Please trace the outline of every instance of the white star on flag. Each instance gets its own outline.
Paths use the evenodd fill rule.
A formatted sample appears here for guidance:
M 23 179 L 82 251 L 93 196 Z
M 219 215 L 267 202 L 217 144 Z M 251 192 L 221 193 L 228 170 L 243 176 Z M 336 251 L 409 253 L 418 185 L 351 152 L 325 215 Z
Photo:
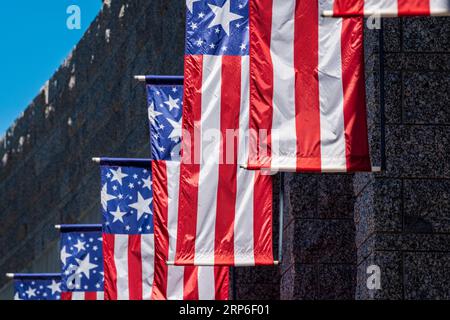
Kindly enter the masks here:
M 172 111 L 174 108 L 179 109 L 178 103 L 179 101 L 179 99 L 173 99 L 172 96 L 169 95 L 169 100 L 165 102 L 164 103 L 169 106 L 169 111 Z
M 171 139 L 173 141 L 177 142 L 181 136 L 181 123 L 168 118 L 167 119 L 167 120 L 173 128 L 173 129 L 170 135 L 169 134 L 169 139 Z
M 137 210 L 137 221 L 139 221 L 142 216 L 146 213 L 151 214 L 150 205 L 152 201 L 152 198 L 146 199 L 143 198 L 140 192 L 138 192 L 138 202 L 135 203 L 128 206 L 130 207 Z
M 86 250 L 85 247 L 85 242 L 82 242 L 79 238 L 77 241 L 77 244 L 74 245 L 75 249 L 76 247 L 79 253 L 82 250 Z
M 16 293 L 14 296 L 14 300 L 22 300 L 17 292 Z
M 230 35 L 230 25 L 232 21 L 238 20 L 243 18 L 243 16 L 233 13 L 231 11 L 230 7 L 231 3 L 230 1 L 226 1 L 223 6 L 224 7 L 219 7 L 211 4 L 207 4 L 213 12 L 215 16 L 213 20 L 210 24 L 208 28 L 211 28 L 217 25 L 221 25 L 227 35 Z
M 102 187 L 101 194 L 101 202 L 102 206 L 105 211 L 107 210 L 107 205 L 108 201 L 110 201 L 116 199 L 116 197 L 112 195 L 108 194 L 107 188 L 107 184 L 106 184 Z
M 148 114 L 149 120 L 154 127 L 156 123 L 156 117 L 162 115 L 162 113 L 155 110 L 154 103 L 152 102 L 148 110 Z
M 113 179 L 112 177 L 111 182 L 118 181 L 119 184 L 122 185 L 122 180 L 129 175 L 122 173 L 122 168 L 120 167 L 115 171 L 116 170 L 111 170 L 111 171 L 113 175 Z
M 142 179 L 143 183 L 144 183 L 143 188 L 149 188 L 147 189 L 152 190 L 151 187 L 151 182 L 150 178 L 146 179 Z
M 60 283 L 58 283 L 54 280 L 52 280 L 52 284 L 48 286 L 47 287 L 52 290 L 52 295 L 53 295 L 57 292 L 61 292 L 60 285 Z
M 34 296 L 36 296 L 36 289 L 34 289 L 30 287 L 29 287 L 27 291 L 25 293 L 27 294 L 28 298 L 30 298 Z
M 110 214 L 114 216 L 114 218 L 113 223 L 117 221 L 121 221 L 119 222 L 124 223 L 123 218 L 127 213 L 125 212 L 121 212 L 119 207 L 118 206 L 115 212 L 110 212 Z
M 62 250 L 61 248 L 61 260 L 64 266 L 66 264 L 67 260 L 67 258 L 71 257 L 72 255 L 66 251 L 66 246 L 63 246 Z
M 90 277 L 90 270 L 94 269 L 98 267 L 99 266 L 91 263 L 90 262 L 90 254 L 87 254 L 85 258 L 83 260 L 77 259 L 76 260 L 79 266 L 76 272 L 76 274 L 84 274 L 87 278 L 88 280 Z

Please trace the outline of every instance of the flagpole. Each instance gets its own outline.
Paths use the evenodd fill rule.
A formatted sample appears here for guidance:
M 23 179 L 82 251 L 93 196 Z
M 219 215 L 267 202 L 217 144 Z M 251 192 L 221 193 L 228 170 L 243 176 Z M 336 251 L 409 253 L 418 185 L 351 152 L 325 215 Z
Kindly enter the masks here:
M 153 85 L 183 85 L 184 83 L 184 76 L 174 75 L 136 75 L 135 74 L 134 79 L 140 82 L 146 82 L 146 84 Z
M 380 92 L 380 143 L 381 165 L 381 170 L 383 173 L 386 169 L 386 124 L 385 107 L 386 109 L 385 100 L 385 62 L 384 39 L 384 23 L 383 18 L 380 18 L 379 41 L 379 70 L 380 76 L 379 80 Z
M 278 263 L 281 264 L 283 259 L 283 244 L 284 222 L 284 201 L 285 185 L 284 180 L 285 182 L 285 173 L 281 172 L 279 176 L 279 230 L 279 234 L 278 255 Z

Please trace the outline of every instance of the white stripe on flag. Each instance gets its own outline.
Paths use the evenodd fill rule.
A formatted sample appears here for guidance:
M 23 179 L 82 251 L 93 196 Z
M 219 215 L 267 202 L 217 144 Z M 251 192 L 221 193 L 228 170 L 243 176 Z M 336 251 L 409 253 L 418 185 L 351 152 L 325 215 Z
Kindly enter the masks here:
M 342 19 L 336 19 L 324 18 L 320 16 L 319 19 L 319 89 L 320 111 L 321 141 L 322 169 L 325 171 L 329 169 L 346 171 L 347 167 L 346 158 L 345 125 L 344 120 L 344 103 L 342 75 L 341 41 L 342 29 Z M 319 14 L 326 8 L 322 7 Z M 333 0 L 327 0 L 330 5 Z
M 198 282 L 199 300 L 215 300 L 215 271 L 214 267 L 198 267 Z
M 222 57 L 204 55 L 203 60 L 203 66 L 201 120 L 201 152 L 200 169 L 198 187 L 198 201 L 195 252 L 194 264 L 214 263 L 215 233 L 217 203 L 217 194 L 219 174 L 220 152 L 220 132 L 221 98 L 222 80 L 221 82 L 222 66 Z
M 447 13 L 447 16 L 450 11 L 450 1 L 448 0 L 430 0 L 430 10 L 432 15 L 434 14 L 438 14 L 436 15 Z
M 104 293 L 102 290 L 101 292 L 97 292 L 97 300 L 104 300 Z
M 238 167 L 237 178 L 237 186 L 235 210 L 236 210 L 234 226 L 234 246 L 235 264 L 254 264 L 254 257 L 253 210 L 254 179 L 255 173 L 252 171 L 248 171 Z M 242 59 L 242 64 L 241 97 L 239 147 L 238 153 L 241 158 L 237 163 L 246 163 L 248 156 L 248 149 L 246 141 L 246 134 L 249 123 L 249 57 L 245 55 Z M 242 252 L 242 248 L 246 248 L 246 252 Z
M 168 261 L 175 261 L 177 232 L 178 222 L 178 207 L 179 191 L 180 169 L 180 162 L 166 161 L 166 175 L 168 199 L 168 220 L 169 246 Z
M 296 167 L 296 158 L 297 150 L 295 86 L 294 44 L 295 36 L 295 16 L 296 0 L 273 0 L 272 17 L 272 28 L 270 49 L 273 67 L 273 119 L 271 136 L 272 138 L 272 167 Z M 282 149 L 283 154 L 279 153 Z
M 176 266 L 168 266 L 167 283 L 167 300 L 184 300 L 184 267 Z M 199 282 L 203 281 L 199 279 Z
M 117 272 L 117 300 L 129 300 L 129 291 L 128 268 L 128 235 L 120 235 L 116 234 L 114 243 L 114 260 Z
M 365 0 L 364 7 L 364 12 L 369 12 L 377 14 L 391 13 L 391 14 L 396 16 L 398 13 L 398 0 Z M 324 8 L 325 11 L 329 8 Z
M 168 220 L 169 246 L 168 261 L 175 261 L 178 220 L 178 209 L 180 169 L 180 162 L 166 161 L 166 175 L 168 200 Z M 167 271 L 167 300 L 183 300 L 184 296 L 184 267 L 174 266 L 168 266 Z
M 154 250 L 155 252 L 154 243 L 154 234 L 141 234 L 141 248 L 142 270 L 142 291 L 143 295 L 142 296 L 143 300 L 151 300 L 152 294 L 152 290 L 154 278 Z
M 85 300 L 85 293 L 83 292 L 72 292 L 72 300 L 76 301 L 80 301 Z

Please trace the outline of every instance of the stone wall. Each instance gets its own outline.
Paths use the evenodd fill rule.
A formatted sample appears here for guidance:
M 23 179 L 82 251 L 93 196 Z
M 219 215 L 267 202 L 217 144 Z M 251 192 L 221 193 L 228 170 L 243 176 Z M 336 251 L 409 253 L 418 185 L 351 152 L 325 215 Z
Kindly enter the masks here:
M 448 270 L 450 259 L 450 82 L 450 20 L 446 18 L 434 19 L 393 19 L 386 22 L 387 160 L 387 172 L 380 174 L 335 175 L 285 175 L 285 200 L 284 259 L 280 267 L 235 269 L 236 296 L 241 299 L 385 299 L 450 298 L 450 274 Z M 181 74 L 183 66 L 184 32 L 184 1 L 144 0 L 113 0 L 108 2 L 73 52 L 8 132 L 0 145 L 0 250 L 0 273 L 20 271 L 33 272 L 59 271 L 58 234 L 52 226 L 59 223 L 95 223 L 100 221 L 99 191 L 99 170 L 89 159 L 94 156 L 149 157 L 145 92 L 143 86 L 132 79 L 134 74 Z M 379 164 L 379 150 L 378 55 L 376 31 L 366 31 L 367 77 L 371 146 L 375 164 Z M 369 291 L 366 286 L 366 267 L 373 264 L 380 265 L 382 273 L 382 291 Z M 4 278 L 0 278 L 0 298 L 11 298 L 11 288 Z M 277 210 L 278 192 L 275 192 L 275 206 Z
M 355 180 L 355 191 L 356 199 L 355 210 L 356 244 L 358 250 L 356 299 L 450 299 L 450 275 L 449 271 L 450 253 L 450 42 L 450 18 L 388 19 L 385 23 L 386 109 L 386 143 L 387 169 L 385 173 L 372 175 L 356 175 Z M 370 118 L 374 129 L 379 127 L 378 108 L 378 48 L 375 44 L 368 47 L 368 73 L 373 75 L 368 82 Z M 382 273 L 382 290 L 371 291 L 366 288 L 367 265 L 380 265 Z M 376 133 L 371 136 L 373 146 L 379 138 Z M 377 35 L 372 32 L 371 37 Z
M 380 174 L 366 174 L 323 176 L 305 175 L 289 175 L 286 183 L 285 232 L 285 259 L 281 272 L 281 299 L 450 299 L 450 179 L 450 18 L 445 18 L 385 19 L 384 32 L 385 41 L 386 141 L 387 171 Z M 368 100 L 369 131 L 374 165 L 380 165 L 379 60 L 378 31 L 366 29 L 366 79 Z M 381 268 L 381 290 L 368 290 L 367 285 L 367 266 L 376 265 Z

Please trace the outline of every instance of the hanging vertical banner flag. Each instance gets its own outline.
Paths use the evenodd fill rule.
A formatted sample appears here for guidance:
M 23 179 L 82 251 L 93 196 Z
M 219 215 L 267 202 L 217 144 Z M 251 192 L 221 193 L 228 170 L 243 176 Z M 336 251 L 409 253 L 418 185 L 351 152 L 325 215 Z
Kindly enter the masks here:
M 346 172 L 371 171 L 371 163 L 369 155 L 364 72 L 363 22 L 362 18 L 342 19 L 322 18 L 321 11 L 332 7 L 333 0 L 250 0 L 250 30 L 251 34 L 250 71 L 250 154 L 248 162 L 248 169 L 257 169 L 266 168 L 280 171 L 313 172 Z
M 61 300 L 61 274 L 15 274 L 10 276 L 12 276 L 14 280 L 14 300 Z
M 151 174 L 149 161 L 145 167 L 108 165 L 101 165 L 101 183 L 102 187 L 101 198 L 103 213 L 103 246 L 105 281 L 105 300 L 150 300 L 152 296 L 154 269 L 154 241 L 153 230 Z
M 158 85 L 147 83 L 148 111 L 150 127 L 150 135 L 152 159 L 157 160 L 180 160 L 181 132 L 183 85 Z M 183 77 L 173 77 L 173 83 L 182 82 Z
M 163 285 L 153 288 L 154 299 L 183 300 L 228 300 L 229 272 L 228 267 L 219 267 L 167 266 L 166 261 L 174 261 L 177 234 L 178 198 L 179 184 L 180 154 L 183 86 L 183 77 L 172 77 L 163 82 L 160 76 L 155 78 L 157 84 L 147 81 L 147 85 L 152 153 L 152 178 L 154 206 L 155 259 L 165 262 L 155 266 L 155 282 Z
M 228 300 L 229 290 L 229 271 L 227 267 L 213 267 L 203 266 L 199 267 L 187 266 L 169 266 L 164 263 L 160 263 L 155 270 L 155 282 L 165 284 L 154 290 L 155 298 L 174 300 Z M 180 162 L 159 160 L 152 163 L 154 202 L 155 242 L 158 244 L 155 249 L 156 259 L 163 261 L 174 261 L 177 235 Z
M 372 16 L 387 17 L 425 16 L 450 16 L 450 0 L 334 0 L 332 10 L 324 11 L 324 15 L 338 17 L 364 16 L 368 17 Z
M 110 300 L 143 300 L 184 299 L 188 300 L 205 299 L 225 299 L 228 292 L 228 277 L 225 269 L 215 274 L 215 269 L 203 270 L 196 268 L 185 268 L 181 267 L 168 269 L 166 256 L 161 255 L 167 239 L 154 238 L 159 231 L 153 221 L 153 200 L 151 160 L 143 159 L 128 160 L 122 159 L 103 159 L 101 163 L 103 220 L 103 231 L 105 271 L 105 299 Z
M 64 225 L 59 227 L 61 232 L 60 254 L 62 266 L 62 300 L 104 300 L 104 278 L 102 240 L 102 225 Z
M 249 22 L 248 0 L 201 0 L 187 2 L 184 105 L 183 115 L 182 162 L 180 173 L 180 194 L 175 263 L 179 265 L 273 265 L 272 238 L 272 178 L 257 172 L 250 172 L 240 168 L 238 164 L 248 158 L 249 100 Z

